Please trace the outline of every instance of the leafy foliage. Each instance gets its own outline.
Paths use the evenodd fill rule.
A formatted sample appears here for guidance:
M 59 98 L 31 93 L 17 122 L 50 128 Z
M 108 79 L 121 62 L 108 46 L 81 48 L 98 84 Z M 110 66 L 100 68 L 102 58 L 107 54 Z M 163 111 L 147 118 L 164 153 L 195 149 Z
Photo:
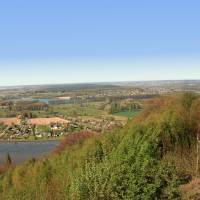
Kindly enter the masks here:
M 198 97 L 192 98 L 190 94 L 184 96 L 161 98 L 149 103 L 148 108 L 139 116 L 135 119 L 131 121 L 121 130 L 117 130 L 113 133 L 109 133 L 98 135 L 94 135 L 72 136 L 62 143 L 62 147 L 58 154 L 37 161 L 31 160 L 24 164 L 14 168 L 1 175 L 0 180 L 0 199 L 82 199 L 134 199 L 138 200 L 165 199 L 180 199 L 181 197 L 178 189 L 179 185 L 188 181 L 185 174 L 189 173 L 193 176 L 192 171 L 194 166 L 192 162 L 189 169 L 184 162 L 180 168 L 179 161 L 186 157 L 189 163 L 191 158 L 195 156 L 193 149 L 195 142 L 195 135 L 199 121 L 200 104 Z

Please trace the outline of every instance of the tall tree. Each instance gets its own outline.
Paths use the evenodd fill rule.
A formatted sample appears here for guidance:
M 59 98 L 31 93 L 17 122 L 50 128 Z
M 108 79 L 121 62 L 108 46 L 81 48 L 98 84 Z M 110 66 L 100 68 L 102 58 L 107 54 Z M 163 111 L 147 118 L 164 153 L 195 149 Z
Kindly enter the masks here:
M 12 160 L 10 154 L 8 153 L 6 157 L 6 163 L 8 166 L 12 165 Z

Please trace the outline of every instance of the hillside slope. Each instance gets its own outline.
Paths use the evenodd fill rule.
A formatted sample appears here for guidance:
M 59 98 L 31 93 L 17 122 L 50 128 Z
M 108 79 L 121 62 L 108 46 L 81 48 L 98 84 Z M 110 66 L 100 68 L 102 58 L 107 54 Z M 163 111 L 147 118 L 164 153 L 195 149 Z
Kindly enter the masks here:
M 198 97 L 192 94 L 184 94 L 184 95 L 165 97 L 149 101 L 147 107 L 142 114 L 130 122 L 121 130 L 116 130 L 112 133 L 101 135 L 88 134 L 83 132 L 82 135 L 66 138 L 61 147 L 62 151 L 58 151 L 47 158 L 36 161 L 33 159 L 21 165 L 9 169 L 6 173 L 2 173 L 0 177 L 0 199 L 13 199 L 17 200 L 34 199 L 60 199 L 58 200 L 67 199 L 134 199 L 139 200 L 150 199 L 184 199 L 184 191 L 181 195 L 180 185 L 188 184 L 190 180 L 198 174 L 198 169 L 196 172 L 196 138 L 200 121 L 200 101 Z M 198 198 L 197 192 L 192 198 Z

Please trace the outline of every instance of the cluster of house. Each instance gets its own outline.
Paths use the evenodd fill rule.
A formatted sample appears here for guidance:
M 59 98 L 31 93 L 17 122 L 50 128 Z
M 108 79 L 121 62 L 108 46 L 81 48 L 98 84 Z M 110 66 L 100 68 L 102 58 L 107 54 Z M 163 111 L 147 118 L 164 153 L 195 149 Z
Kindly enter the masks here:
M 69 123 L 67 128 L 67 132 L 69 133 L 71 132 L 75 132 L 83 130 L 85 130 L 100 133 L 111 130 L 112 129 L 117 126 L 117 127 L 121 127 L 124 125 L 122 121 L 109 119 L 97 119 L 93 118 L 89 119 L 75 118 L 71 118 L 70 120 L 69 118 Z
M 34 135 L 33 134 L 31 127 L 32 126 L 26 125 L 13 125 L 9 126 L 6 126 L 0 133 L 0 139 L 23 139 L 21 138 L 25 139 L 29 137 L 30 135 Z
M 35 139 L 37 138 L 48 137 L 56 137 L 61 136 L 68 125 L 69 122 L 70 121 L 56 117 L 54 118 L 35 118 L 29 119 L 9 118 L 0 118 L 0 122 L 2 129 L 1 127 L 0 135 L 0 139 L 26 139 L 32 137 Z M 42 127 L 42 129 L 40 128 L 38 127 Z
M 122 127 L 123 123 L 120 121 L 115 120 L 111 119 L 93 119 L 72 118 L 64 119 L 57 117 L 53 117 L 55 118 L 33 118 L 29 119 L 9 118 L 0 118 L 0 122 L 1 126 L 4 126 L 4 128 L 0 130 L 0 139 L 26 139 L 31 137 L 34 139 L 38 138 L 57 137 L 84 130 L 100 133 L 110 130 L 114 127 Z

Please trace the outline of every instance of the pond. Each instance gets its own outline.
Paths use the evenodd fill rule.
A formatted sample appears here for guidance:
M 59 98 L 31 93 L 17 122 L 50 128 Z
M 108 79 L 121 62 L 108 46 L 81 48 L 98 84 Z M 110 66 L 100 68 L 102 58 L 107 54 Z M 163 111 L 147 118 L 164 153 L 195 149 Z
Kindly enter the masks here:
M 17 164 L 22 162 L 31 158 L 38 158 L 48 154 L 52 152 L 55 147 L 61 142 L 59 141 L 36 141 L 32 142 L 0 142 L 0 164 L 6 163 L 5 162 L 8 152 L 10 156 L 13 162 L 13 163 Z

